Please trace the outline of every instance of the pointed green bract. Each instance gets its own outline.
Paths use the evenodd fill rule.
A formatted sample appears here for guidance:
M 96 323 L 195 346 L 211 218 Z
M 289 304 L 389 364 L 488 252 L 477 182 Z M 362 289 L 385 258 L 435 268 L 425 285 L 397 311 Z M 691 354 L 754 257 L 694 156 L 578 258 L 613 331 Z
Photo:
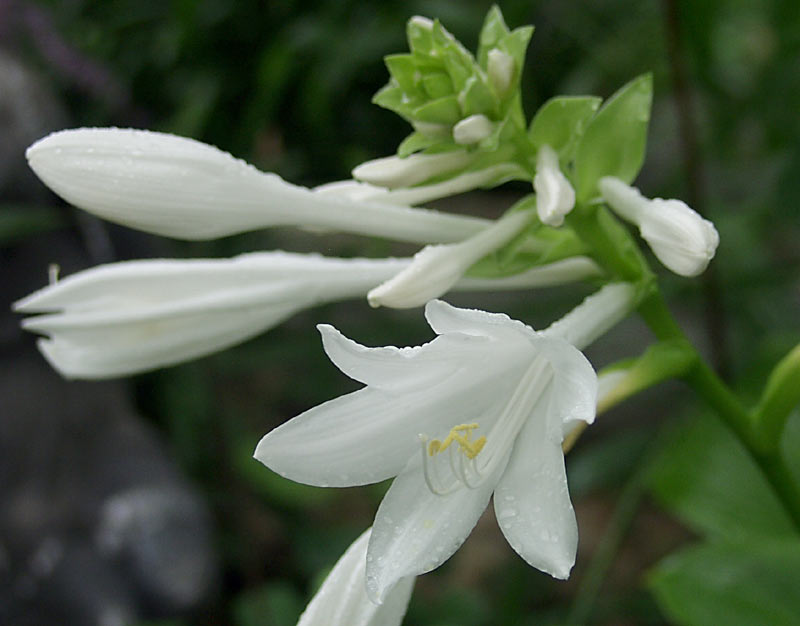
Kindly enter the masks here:
M 652 98 L 652 74 L 645 74 L 628 83 L 609 99 L 590 122 L 578 146 L 575 164 L 576 172 L 575 179 L 578 202 L 585 202 L 598 195 L 597 182 L 602 176 L 614 176 L 629 184 L 634 180 L 643 164 Z
M 510 32 L 504 20 L 501 10 L 497 5 L 493 5 L 490 9 L 485 18 L 479 37 L 479 45 L 477 57 L 481 67 L 486 68 L 488 53 L 492 48 L 497 47 L 498 43 Z
M 549 100 L 542 105 L 532 120 L 528 133 L 529 139 L 537 149 L 544 145 L 548 145 L 557 152 L 563 166 L 573 157 L 579 141 L 600 106 L 602 99 L 594 96 L 557 96 Z

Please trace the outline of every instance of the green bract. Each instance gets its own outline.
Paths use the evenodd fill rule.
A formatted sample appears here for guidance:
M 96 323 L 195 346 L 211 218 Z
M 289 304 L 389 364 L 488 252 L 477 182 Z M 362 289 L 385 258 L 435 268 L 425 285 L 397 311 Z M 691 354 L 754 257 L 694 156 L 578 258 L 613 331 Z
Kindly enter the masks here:
M 419 17 L 412 18 L 407 24 L 407 36 L 410 52 L 386 56 L 385 62 L 391 77 L 387 85 L 376 94 L 373 100 L 376 104 L 393 111 L 411 123 L 415 131 L 399 146 L 398 155 L 402 157 L 419 150 L 438 151 L 474 145 L 485 151 L 495 151 L 506 137 L 505 129 L 510 116 L 519 114 L 519 82 L 526 49 L 533 30 L 532 26 L 511 30 L 506 26 L 499 8 L 493 7 L 488 13 L 481 33 L 477 59 L 438 22 Z M 455 126 L 474 117 L 483 116 L 485 120 L 472 121 L 484 131 L 478 134 L 453 132 Z

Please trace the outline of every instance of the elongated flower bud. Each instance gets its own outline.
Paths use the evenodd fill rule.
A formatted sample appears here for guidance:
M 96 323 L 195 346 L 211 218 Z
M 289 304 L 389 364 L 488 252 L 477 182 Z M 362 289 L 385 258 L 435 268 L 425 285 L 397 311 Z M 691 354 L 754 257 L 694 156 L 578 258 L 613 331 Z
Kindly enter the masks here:
M 371 184 L 389 188 L 404 187 L 410 187 L 438 175 L 461 169 L 473 160 L 473 156 L 462 150 L 432 154 L 413 154 L 403 158 L 393 156 L 372 160 L 361 164 L 352 170 L 352 174 L 354 178 Z
M 641 235 L 647 242 L 658 259 L 670 270 L 680 275 L 690 277 L 696 276 L 704 271 L 715 254 L 719 241 L 719 235 L 712 222 L 706 220 L 682 201 L 673 199 L 647 199 L 636 189 L 613 177 L 604 177 L 599 182 L 599 188 L 605 200 L 619 215 L 638 226 Z
M 479 234 L 458 244 L 428 246 L 416 254 L 411 264 L 396 275 L 368 293 L 368 302 L 375 307 L 383 305 L 395 308 L 408 308 L 422 305 L 448 291 L 474 263 L 487 254 L 504 245 L 520 232 L 532 219 L 531 212 L 519 211 L 507 215 Z
M 150 233 L 191 240 L 208 239 L 265 227 L 281 225 L 306 227 L 381 236 L 398 240 L 428 243 L 459 241 L 476 233 L 486 224 L 483 220 L 400 206 L 381 201 L 361 200 L 318 194 L 306 188 L 290 184 L 274 174 L 266 173 L 210 145 L 169 134 L 129 129 L 98 128 L 61 131 L 50 135 L 32 145 L 26 153 L 31 168 L 54 191 L 69 202 L 102 218 Z
M 574 190 L 560 169 L 557 153 L 549 145 L 542 145 L 537 156 L 537 168 L 533 183 L 537 198 L 537 212 L 542 223 L 552 226 L 559 226 L 563 224 L 565 215 L 573 209 L 575 202 L 575 194 Z

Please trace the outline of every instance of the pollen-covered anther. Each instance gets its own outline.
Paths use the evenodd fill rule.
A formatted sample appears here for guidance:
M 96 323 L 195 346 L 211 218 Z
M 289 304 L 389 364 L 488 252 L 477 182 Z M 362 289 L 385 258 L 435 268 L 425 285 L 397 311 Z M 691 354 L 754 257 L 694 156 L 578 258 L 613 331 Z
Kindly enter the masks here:
M 435 439 L 428 444 L 428 455 L 432 456 L 447 449 L 454 441 L 458 443 L 460 450 L 470 459 L 474 459 L 484 446 L 486 442 L 486 437 L 482 436 L 476 440 L 471 440 L 472 431 L 480 426 L 476 423 L 458 425 L 453 427 L 443 442 Z

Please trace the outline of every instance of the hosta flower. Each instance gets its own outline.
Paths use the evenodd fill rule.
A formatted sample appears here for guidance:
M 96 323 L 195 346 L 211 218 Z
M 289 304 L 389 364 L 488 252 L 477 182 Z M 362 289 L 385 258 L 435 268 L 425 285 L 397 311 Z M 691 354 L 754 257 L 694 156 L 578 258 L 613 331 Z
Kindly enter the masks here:
M 690 277 L 698 275 L 704 271 L 715 254 L 719 241 L 719 235 L 712 222 L 705 219 L 683 202 L 675 199 L 647 199 L 636 189 L 613 177 L 604 177 L 599 182 L 599 187 L 604 199 L 616 213 L 638 226 L 641 236 L 647 242 L 658 259 L 670 270 L 680 275 Z
M 537 156 L 537 168 L 533 183 L 537 198 L 537 212 L 542 223 L 552 226 L 559 226 L 563 224 L 565 215 L 573 209 L 575 202 L 575 192 L 571 185 L 559 168 L 559 163 L 557 154 L 549 145 L 542 145 Z
M 366 553 L 371 530 L 369 528 L 352 544 L 338 561 L 306 608 L 299 620 L 297 626 L 399 626 L 406 611 L 415 580 L 413 576 L 402 579 L 389 591 L 383 604 L 379 605 L 371 601 L 366 594 L 365 581 Z
M 336 230 L 422 243 L 434 243 L 459 241 L 478 232 L 488 224 L 485 220 L 398 205 L 403 203 L 398 197 L 355 200 L 347 195 L 319 192 L 287 183 L 275 174 L 265 173 L 217 148 L 191 139 L 150 131 L 109 128 L 86 128 L 56 132 L 34 143 L 26 153 L 30 166 L 43 182 L 67 201 L 102 218 L 144 231 L 184 239 L 209 239 L 269 226 L 284 225 Z M 423 202 L 436 196 L 435 190 L 414 191 L 413 196 Z M 475 187 L 487 181 L 479 172 Z
M 575 559 L 578 530 L 568 492 L 561 444 L 565 434 L 578 423 L 593 421 L 598 381 L 588 360 L 562 336 L 583 345 L 631 310 L 633 291 L 627 284 L 606 286 L 551 329 L 540 333 L 504 315 L 455 308 L 436 300 L 427 304 L 425 317 L 438 336 L 428 344 L 410 348 L 367 348 L 347 339 L 331 326 L 319 326 L 327 356 L 347 375 L 365 384 L 366 388 L 315 407 L 267 434 L 258 445 L 254 456 L 276 472 L 296 481 L 319 486 L 348 486 L 366 484 L 397 476 L 377 512 L 368 550 L 366 572 L 368 594 L 379 601 L 398 580 L 432 570 L 448 558 L 466 538 L 494 492 L 495 511 L 502 530 L 512 547 L 531 565 L 562 579 L 567 577 Z
M 52 365 L 65 376 L 75 378 L 107 378 L 131 374 L 181 362 L 223 349 L 271 328 L 299 310 L 321 303 L 365 296 L 369 290 L 409 266 L 411 259 L 341 259 L 281 252 L 251 253 L 226 260 L 151 260 L 118 262 L 82 271 L 50 285 L 15 303 L 16 310 L 25 313 L 47 312 L 24 320 L 23 328 L 49 336 L 39 340 L 39 348 Z M 511 277 L 494 280 L 462 280 L 457 288 L 466 290 L 526 288 L 564 282 L 565 277 L 584 278 L 599 273 L 591 260 L 580 257 L 529 270 Z

